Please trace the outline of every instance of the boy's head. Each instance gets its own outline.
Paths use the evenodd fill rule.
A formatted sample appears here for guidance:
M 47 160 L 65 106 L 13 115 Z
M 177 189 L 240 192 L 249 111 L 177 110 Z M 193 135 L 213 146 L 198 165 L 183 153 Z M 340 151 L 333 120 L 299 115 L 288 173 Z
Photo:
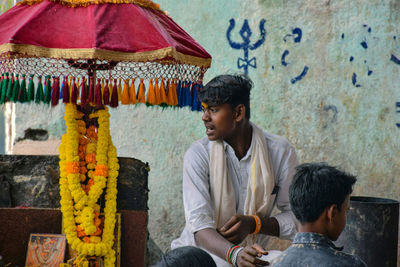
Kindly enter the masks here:
M 313 223 L 317 221 L 327 225 L 323 225 L 328 231 L 328 237 L 332 240 L 336 240 L 345 227 L 346 221 L 346 214 L 349 207 L 349 200 L 353 185 L 356 181 L 356 177 L 341 171 L 336 168 L 323 163 L 307 163 L 298 166 L 289 190 L 289 196 L 291 208 L 294 214 L 301 224 Z M 323 219 L 320 217 L 326 215 Z
M 253 82 L 245 75 L 230 75 L 226 74 L 224 75 L 220 75 L 215 77 L 205 85 L 202 89 L 199 94 L 199 100 L 208 106 L 216 106 L 224 104 L 229 104 L 233 110 L 237 105 L 242 104 L 245 106 L 245 117 L 250 120 L 250 91 L 253 86 Z

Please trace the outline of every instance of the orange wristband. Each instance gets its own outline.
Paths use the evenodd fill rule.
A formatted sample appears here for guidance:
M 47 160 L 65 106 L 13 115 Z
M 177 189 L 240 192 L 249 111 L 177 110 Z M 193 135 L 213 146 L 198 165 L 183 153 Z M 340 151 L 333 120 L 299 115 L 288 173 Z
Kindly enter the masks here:
M 256 215 L 252 215 L 255 221 L 256 225 L 254 232 L 250 234 L 258 234 L 260 232 L 261 228 L 261 221 L 260 217 Z

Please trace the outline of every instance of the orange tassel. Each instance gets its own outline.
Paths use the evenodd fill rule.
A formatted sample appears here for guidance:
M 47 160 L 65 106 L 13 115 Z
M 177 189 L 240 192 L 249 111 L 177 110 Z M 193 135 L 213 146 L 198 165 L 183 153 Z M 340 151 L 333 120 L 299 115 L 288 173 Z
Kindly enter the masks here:
M 158 78 L 156 78 L 155 81 L 155 95 L 156 103 L 157 105 L 161 103 L 161 98 L 160 89 L 158 83 Z
M 175 105 L 174 104 L 173 93 L 172 88 L 172 84 L 170 80 L 168 80 L 167 83 L 167 104 L 171 106 Z
M 172 81 L 172 85 L 173 101 L 173 105 L 176 106 L 178 105 L 177 87 L 177 84 L 175 80 Z
M 129 89 L 130 102 L 131 104 L 135 104 L 137 103 L 136 99 L 135 86 L 135 80 L 133 77 L 131 85 Z
M 160 104 L 165 104 L 163 105 L 167 104 L 168 101 L 167 100 L 166 92 L 165 87 L 164 80 L 162 77 L 161 81 L 160 92 Z
M 129 104 L 130 100 L 129 93 L 129 80 L 125 80 L 124 83 L 124 87 L 122 95 L 121 103 L 125 105 L 128 104 Z
M 119 79 L 118 82 L 118 102 L 121 102 L 122 100 L 122 88 L 121 79 Z
M 149 87 L 147 95 L 147 99 L 146 103 L 149 105 L 154 105 L 158 104 L 156 102 L 156 95 L 154 90 L 153 83 L 152 79 L 150 79 L 149 83 Z
M 143 82 L 143 78 L 142 80 L 141 78 L 139 88 L 138 95 L 137 99 L 139 103 L 145 103 L 145 87 Z

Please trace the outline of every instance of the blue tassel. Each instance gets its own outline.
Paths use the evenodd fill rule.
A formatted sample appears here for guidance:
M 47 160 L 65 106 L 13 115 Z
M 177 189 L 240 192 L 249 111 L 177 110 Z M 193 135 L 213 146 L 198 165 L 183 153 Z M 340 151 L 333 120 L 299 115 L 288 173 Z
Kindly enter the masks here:
M 201 111 L 202 109 L 202 108 L 199 97 L 197 97 L 197 101 L 198 105 L 197 107 L 197 111 Z M 203 86 L 203 84 L 199 84 L 198 87 L 198 93 L 202 90 Z
M 193 83 L 189 82 L 186 87 L 186 103 L 184 103 L 188 106 L 191 106 L 192 102 L 191 91 L 192 84 Z
M 192 90 L 192 111 L 197 111 L 198 109 L 198 85 L 196 82 L 194 85 L 193 83 Z
M 177 91 L 178 105 L 177 105 L 178 107 L 182 107 L 182 102 L 181 93 L 182 89 L 181 86 L 181 82 L 180 79 L 177 85 Z

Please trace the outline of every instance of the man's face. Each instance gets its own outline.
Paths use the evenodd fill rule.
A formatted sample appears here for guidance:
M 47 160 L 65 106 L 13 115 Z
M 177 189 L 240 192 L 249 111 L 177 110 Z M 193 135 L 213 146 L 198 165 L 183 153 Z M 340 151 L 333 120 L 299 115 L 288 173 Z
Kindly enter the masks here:
M 234 112 L 229 104 L 220 104 L 222 105 L 210 106 L 203 106 L 203 114 L 202 119 L 206 128 L 206 132 L 208 139 L 212 141 L 225 139 L 232 134 L 236 124 L 235 123 Z
M 335 227 L 331 235 L 330 239 L 334 241 L 336 241 L 344 229 L 346 225 L 347 219 L 347 212 L 349 211 L 350 207 L 350 195 L 348 195 L 343 203 L 341 208 L 337 215 L 335 218 Z

